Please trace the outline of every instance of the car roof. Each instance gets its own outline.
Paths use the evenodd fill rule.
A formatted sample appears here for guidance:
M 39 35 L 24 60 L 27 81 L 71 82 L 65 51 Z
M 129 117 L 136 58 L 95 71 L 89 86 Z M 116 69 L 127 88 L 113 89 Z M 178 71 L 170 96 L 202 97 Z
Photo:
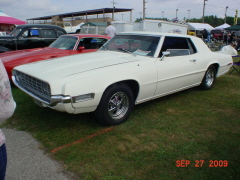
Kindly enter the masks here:
M 53 28 L 61 30 L 64 30 L 65 31 L 62 27 L 54 25 L 42 24 L 26 24 L 24 25 L 19 25 L 15 28 L 23 29 L 24 28 L 35 28 L 33 27 L 38 28 Z
M 100 37 L 110 39 L 111 37 L 103 35 L 91 34 L 67 34 L 65 35 L 61 35 L 64 36 L 75 36 L 80 38 L 87 37 Z
M 117 33 L 120 35 L 141 35 L 156 36 L 164 36 L 179 37 L 194 37 L 192 36 L 183 34 L 173 33 L 167 33 L 157 32 L 141 31 L 133 31 L 131 32 L 127 32 Z

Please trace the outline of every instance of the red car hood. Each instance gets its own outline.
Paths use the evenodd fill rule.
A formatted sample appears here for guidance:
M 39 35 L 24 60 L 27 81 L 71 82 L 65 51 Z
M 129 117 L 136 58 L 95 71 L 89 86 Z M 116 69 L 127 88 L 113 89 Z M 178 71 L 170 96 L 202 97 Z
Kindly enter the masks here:
M 9 78 L 11 77 L 11 72 L 14 67 L 25 64 L 38 61 L 49 59 L 53 58 L 58 57 L 66 56 L 71 54 L 72 50 L 65 50 L 49 47 L 45 47 L 47 48 L 41 48 L 29 49 L 13 51 L 2 53 L 0 53 L 0 58 L 2 61 L 5 67 L 8 74 Z
M 45 48 L 40 48 L 30 49 L 11 51 L 3 53 L 0 54 L 0 57 L 3 63 L 6 63 L 12 61 L 25 61 L 23 62 L 18 65 L 27 63 L 28 61 L 33 62 L 46 59 L 53 58 L 54 56 L 54 55 L 66 53 L 64 54 L 69 55 L 70 53 L 70 51 L 58 49 L 56 48 L 47 47 Z

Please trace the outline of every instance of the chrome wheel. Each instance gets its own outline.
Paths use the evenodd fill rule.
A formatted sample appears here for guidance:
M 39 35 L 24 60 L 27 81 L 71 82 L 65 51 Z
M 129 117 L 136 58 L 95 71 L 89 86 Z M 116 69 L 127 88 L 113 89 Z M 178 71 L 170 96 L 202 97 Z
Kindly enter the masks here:
M 134 105 L 134 95 L 131 89 L 127 84 L 121 83 L 117 83 L 108 87 L 105 91 L 97 108 L 95 112 L 95 115 L 97 119 L 101 124 L 106 125 L 118 125 L 126 121 L 129 117 Z
M 108 112 L 111 118 L 116 120 L 120 119 L 125 116 L 125 115 L 128 111 L 129 107 L 129 100 L 127 95 L 123 92 L 117 92 L 111 97 L 108 103 Z
M 205 90 L 208 90 L 212 88 L 214 84 L 216 77 L 216 69 L 212 64 L 207 70 L 205 74 L 201 84 L 200 85 L 201 88 Z
M 211 87 L 213 83 L 215 78 L 215 73 L 213 69 L 209 69 L 206 74 L 206 85 L 210 87 L 210 85 Z

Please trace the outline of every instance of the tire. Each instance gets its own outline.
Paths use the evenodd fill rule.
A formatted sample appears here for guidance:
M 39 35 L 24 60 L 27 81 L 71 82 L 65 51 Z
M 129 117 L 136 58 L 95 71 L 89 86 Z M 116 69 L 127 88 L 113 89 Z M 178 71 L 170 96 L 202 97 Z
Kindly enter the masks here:
M 216 70 L 214 66 L 212 64 L 207 70 L 202 81 L 200 85 L 201 88 L 205 90 L 210 90 L 213 86 L 215 82 L 216 76 Z
M 106 89 L 96 110 L 95 113 L 96 118 L 101 124 L 109 126 L 114 125 L 118 125 L 126 121 L 129 117 L 134 105 L 134 96 L 132 91 L 128 85 L 122 83 L 120 84 L 115 84 Z

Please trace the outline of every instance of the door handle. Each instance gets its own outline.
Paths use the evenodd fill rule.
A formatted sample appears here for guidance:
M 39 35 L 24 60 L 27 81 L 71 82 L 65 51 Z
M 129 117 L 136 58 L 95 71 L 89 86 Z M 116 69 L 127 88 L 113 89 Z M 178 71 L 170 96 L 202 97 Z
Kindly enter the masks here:
M 192 59 L 192 60 L 189 61 L 191 62 L 196 62 L 197 60 L 196 59 Z

